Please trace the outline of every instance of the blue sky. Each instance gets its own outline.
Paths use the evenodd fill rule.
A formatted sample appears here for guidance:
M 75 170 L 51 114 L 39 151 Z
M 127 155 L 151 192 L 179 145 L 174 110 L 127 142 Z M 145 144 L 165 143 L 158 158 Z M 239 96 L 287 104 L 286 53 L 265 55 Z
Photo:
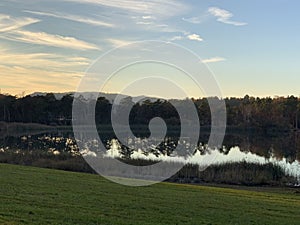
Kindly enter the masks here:
M 75 90 L 89 65 L 100 56 L 111 49 L 133 41 L 158 40 L 176 43 L 192 50 L 208 65 L 215 75 L 224 96 L 243 96 L 247 94 L 255 96 L 275 96 L 300 95 L 300 68 L 298 64 L 300 57 L 300 2 L 295 0 L 235 1 L 230 0 L 216 1 L 199 1 L 155 0 L 143 1 L 125 0 L 121 1 L 111 0 L 45 0 L 41 1 L 33 0 L 1 0 L 0 5 L 0 62 L 1 92 L 15 94 L 43 91 L 62 92 Z M 113 88 L 107 91 L 117 91 Z

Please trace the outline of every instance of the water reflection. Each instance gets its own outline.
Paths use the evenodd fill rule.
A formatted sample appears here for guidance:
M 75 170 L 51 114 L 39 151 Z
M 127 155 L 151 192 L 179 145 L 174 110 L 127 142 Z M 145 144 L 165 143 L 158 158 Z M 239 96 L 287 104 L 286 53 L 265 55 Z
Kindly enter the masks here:
M 95 157 L 100 155 L 109 158 L 120 158 L 149 160 L 196 164 L 201 166 L 205 166 L 205 158 L 208 154 L 214 158 L 212 164 L 216 165 L 231 162 L 245 162 L 263 164 L 271 163 L 279 166 L 285 170 L 286 174 L 297 177 L 300 182 L 300 173 L 299 152 L 300 141 L 299 134 L 295 132 L 274 136 L 230 134 L 225 135 L 224 146 L 218 149 L 207 147 L 208 134 L 203 134 L 197 146 L 192 146 L 187 138 L 182 141 L 181 145 L 189 149 L 193 149 L 193 154 L 185 157 L 179 154 L 174 154 L 174 150 L 178 144 L 178 138 L 167 137 L 164 142 L 157 145 L 156 140 L 152 140 L 140 138 L 128 139 L 126 145 L 122 145 L 118 140 L 109 135 L 106 137 L 102 137 L 103 142 L 106 143 L 107 152 L 99 151 L 99 143 L 95 140 L 91 140 L 87 143 L 86 148 L 81 154 Z M 30 155 L 34 158 L 43 157 L 50 157 L 58 156 L 62 158 L 67 157 L 79 156 L 80 153 L 72 132 L 52 132 L 36 134 L 22 134 L 18 136 L 4 136 L 0 138 L 0 159 L 3 163 L 4 156 L 9 154 Z M 152 146 L 146 149 L 145 146 Z
M 43 134 L 36 134 L 32 135 L 30 134 L 19 136 L 7 136 L 0 139 L 0 151 L 3 152 L 28 153 L 34 154 L 39 153 L 52 154 L 56 155 L 63 154 L 69 154 L 73 156 L 80 154 L 72 133 L 45 133 Z
M 226 135 L 223 144 L 229 149 L 236 146 L 240 147 L 241 151 L 246 152 L 251 152 L 263 157 L 268 158 L 272 156 L 278 158 L 276 159 L 281 159 L 286 158 L 290 163 L 296 160 L 300 160 L 300 132 L 291 132 L 287 133 L 280 134 L 273 136 L 261 134 L 236 135 L 228 134 Z

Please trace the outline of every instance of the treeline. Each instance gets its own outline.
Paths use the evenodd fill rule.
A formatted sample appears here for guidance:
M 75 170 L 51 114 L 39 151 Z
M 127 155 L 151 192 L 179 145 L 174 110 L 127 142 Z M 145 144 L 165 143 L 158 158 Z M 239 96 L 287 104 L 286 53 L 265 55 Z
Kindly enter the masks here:
M 272 98 L 258 98 L 246 96 L 243 98 L 228 98 L 224 99 L 226 104 L 227 116 L 227 127 L 231 128 L 272 130 L 285 130 L 298 129 L 299 112 L 300 102 L 299 98 L 293 96 Z M 50 125 L 71 125 L 73 97 L 72 95 L 66 95 L 59 100 L 55 98 L 54 94 L 48 94 L 44 96 L 27 96 L 20 98 L 13 96 L 0 94 L 0 121 L 9 122 L 38 123 Z M 120 112 L 122 112 L 122 104 L 127 107 L 132 107 L 130 114 L 130 125 L 147 125 L 152 118 L 157 117 L 161 117 L 166 121 L 167 125 L 174 126 L 180 125 L 180 118 L 174 106 L 179 107 L 185 107 L 185 100 L 172 100 L 168 101 L 160 100 L 153 101 L 147 100 L 141 103 L 133 103 L 131 96 L 120 102 Z M 103 97 L 99 97 L 95 105 L 95 119 L 97 124 L 111 124 L 111 117 L 112 103 Z M 199 116 L 200 123 L 202 127 L 211 126 L 211 115 L 208 98 L 200 98 L 198 99 L 191 99 L 195 105 Z M 83 98 L 82 105 L 87 104 Z M 221 101 L 217 98 L 212 98 L 216 101 Z

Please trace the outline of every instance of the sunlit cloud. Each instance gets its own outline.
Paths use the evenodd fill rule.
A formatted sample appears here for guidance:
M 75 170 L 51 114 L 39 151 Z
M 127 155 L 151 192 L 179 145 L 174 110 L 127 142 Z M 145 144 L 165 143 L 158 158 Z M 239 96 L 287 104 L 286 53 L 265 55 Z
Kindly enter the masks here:
M 20 53 L 10 52 L 9 50 L 2 48 L 0 52 L 0 76 L 1 82 L 0 87 L 4 92 L 6 91 L 10 93 L 21 93 L 24 91 L 28 93 L 38 90 L 43 91 L 57 91 L 74 90 L 80 79 L 84 74 L 84 70 L 90 65 L 90 59 L 83 57 L 76 56 L 70 57 L 63 55 L 48 53 Z
M 220 8 L 214 7 L 210 7 L 208 10 L 209 13 L 217 18 L 217 21 L 227 24 L 230 24 L 236 26 L 243 26 L 248 24 L 244 22 L 239 22 L 230 20 L 233 16 L 234 15 L 230 12 L 226 10 Z
M 214 58 L 203 59 L 202 62 L 205 63 L 214 63 L 219 62 L 226 61 L 226 59 L 221 57 L 212 57 Z
M 5 36 L 1 36 L 1 37 L 9 40 L 22 42 L 27 43 L 43 45 L 55 47 L 59 47 L 66 48 L 81 50 L 90 50 L 97 49 L 97 50 L 101 49 L 97 46 L 81 40 L 79 40 L 73 37 L 69 37 L 57 35 L 50 34 L 43 32 L 35 32 L 20 30 L 12 32 L 11 32 Z
M 84 23 L 90 25 L 106 27 L 110 27 L 111 28 L 115 27 L 115 25 L 111 23 L 108 23 L 103 21 L 97 20 L 90 18 L 82 17 L 75 15 L 68 14 L 54 13 L 43 12 L 33 11 L 29 11 L 27 10 L 23 12 L 26 12 L 32 14 L 41 16 L 45 16 L 57 18 L 69 20 L 77 22 Z
M 90 60 L 84 57 L 67 57 L 63 55 L 46 53 L 14 53 L 7 51 L 0 50 L 0 59 L 1 65 L 9 66 L 13 67 L 14 66 L 19 66 L 27 68 L 46 68 L 49 70 L 54 70 L 63 71 L 68 70 L 68 71 L 84 67 L 86 67 L 90 64 Z
M 195 34 L 191 34 L 186 37 L 190 40 L 199 41 L 200 42 L 204 40 L 199 36 L 201 35 Z
M 80 81 L 80 77 L 82 77 L 84 73 L 78 72 L 61 71 L 59 72 L 52 71 L 45 69 L 27 68 L 20 66 L 6 66 L 0 65 L 0 76 L 1 82 L 0 87 L 2 92 L 14 93 L 19 94 L 23 92 L 29 94 L 36 91 L 51 92 L 64 92 L 68 90 L 75 90 Z
M 0 32 L 7 32 L 18 29 L 31 24 L 39 22 L 40 20 L 32 18 L 26 17 L 21 17 L 15 18 L 9 15 L 4 14 L 0 14 Z
M 25 91 L 28 94 L 35 91 L 51 91 L 62 92 L 68 90 L 75 90 L 76 87 L 81 78 L 84 74 L 85 69 L 90 65 L 91 61 L 87 58 L 79 56 L 69 56 L 51 53 L 17 53 L 5 48 L 0 48 L 0 77 L 1 81 L 0 86 L 1 91 L 5 93 L 13 93 L 18 94 Z

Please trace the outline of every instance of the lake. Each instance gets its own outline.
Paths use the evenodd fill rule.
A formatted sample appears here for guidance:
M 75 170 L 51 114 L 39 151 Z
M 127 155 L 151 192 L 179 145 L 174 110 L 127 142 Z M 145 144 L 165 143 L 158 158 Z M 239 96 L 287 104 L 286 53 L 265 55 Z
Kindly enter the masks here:
M 160 161 L 199 165 L 201 169 L 211 165 L 217 165 L 234 162 L 239 162 L 256 163 L 262 165 L 271 163 L 280 167 L 284 170 L 286 174 L 296 178 L 300 182 L 300 134 L 296 132 L 285 133 L 274 135 L 236 133 L 226 134 L 223 144 L 223 146 L 216 148 L 208 146 L 207 143 L 209 136 L 208 134 L 201 134 L 197 146 L 190 143 L 188 137 L 181 140 L 175 137 L 166 137 L 162 143 L 154 139 L 150 140 L 142 137 L 137 138 L 128 138 L 126 143 L 121 144 L 113 135 L 102 135 L 101 139 L 107 150 L 99 150 L 100 143 L 96 140 L 88 140 L 85 149 L 80 152 L 72 131 L 56 130 L 49 131 L 27 131 L 11 134 L 2 134 L 0 140 L 0 158 L 1 162 L 7 162 L 11 159 L 7 156 L 18 155 L 20 160 L 23 157 L 24 162 L 21 164 L 26 164 L 26 160 L 28 161 L 41 158 L 45 159 L 50 158 L 57 160 L 72 157 L 78 157 L 81 155 L 92 157 L 116 158 L 139 159 L 145 161 L 150 160 L 154 162 Z M 189 154 L 181 155 L 180 151 L 176 152 L 176 147 L 180 145 L 189 150 Z

